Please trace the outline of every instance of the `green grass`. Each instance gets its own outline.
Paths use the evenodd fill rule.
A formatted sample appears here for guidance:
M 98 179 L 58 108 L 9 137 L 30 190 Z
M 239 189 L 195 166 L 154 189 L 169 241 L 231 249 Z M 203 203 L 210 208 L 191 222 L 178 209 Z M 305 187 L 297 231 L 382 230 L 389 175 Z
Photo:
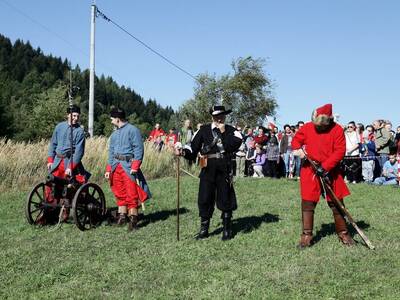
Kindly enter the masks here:
M 298 193 L 298 183 L 284 180 L 258 179 L 239 179 L 236 183 L 239 208 L 234 215 L 236 236 L 232 241 L 220 242 L 220 215 L 216 210 L 210 230 L 215 234 L 201 242 L 193 239 L 199 224 L 196 201 L 198 184 L 196 179 L 185 177 L 182 183 L 181 206 L 184 211 L 181 215 L 181 242 L 176 242 L 175 191 L 175 180 L 171 178 L 149 181 L 154 198 L 146 211 L 149 222 L 136 233 L 128 234 L 125 227 L 102 226 L 91 231 L 81 232 L 72 224 L 65 224 L 55 231 L 53 227 L 34 227 L 27 224 L 23 214 L 25 197 L 28 191 L 10 191 L 0 195 L 0 231 L 1 235 L 0 278 L 0 299 L 63 299 L 67 298 L 82 299 L 146 299 L 231 299 L 235 298 L 266 299 L 399 299 L 400 275 L 399 188 L 351 185 L 352 194 L 346 202 L 348 208 L 377 249 L 372 252 L 363 245 L 359 236 L 355 234 L 355 239 L 359 242 L 355 248 L 346 248 L 339 243 L 333 229 L 331 212 L 322 199 L 317 208 L 315 226 L 318 242 L 311 248 L 300 252 L 296 248 L 300 232 L 300 203 Z M 108 206 L 115 206 L 108 186 L 104 186 Z

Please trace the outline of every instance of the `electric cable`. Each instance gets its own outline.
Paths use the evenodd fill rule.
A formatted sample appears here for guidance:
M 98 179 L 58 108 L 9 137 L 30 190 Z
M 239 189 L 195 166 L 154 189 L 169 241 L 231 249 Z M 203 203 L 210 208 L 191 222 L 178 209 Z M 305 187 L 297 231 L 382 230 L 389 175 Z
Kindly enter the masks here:
M 103 13 L 96 7 L 96 17 L 99 16 L 103 18 L 105 20 L 113 24 L 121 30 L 141 44 L 146 48 L 161 58 L 168 63 L 187 75 L 196 81 L 198 81 L 198 79 L 193 75 L 178 65 L 150 46 L 132 34 L 126 29 L 108 17 Z

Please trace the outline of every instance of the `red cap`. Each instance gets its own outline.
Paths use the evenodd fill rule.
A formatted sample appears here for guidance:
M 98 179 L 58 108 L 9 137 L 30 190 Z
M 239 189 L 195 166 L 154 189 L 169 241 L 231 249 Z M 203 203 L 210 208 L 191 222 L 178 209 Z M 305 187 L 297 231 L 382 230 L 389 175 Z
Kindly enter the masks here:
M 323 115 L 330 117 L 332 117 L 332 104 L 326 104 L 316 109 L 316 112 L 315 117 L 317 117 Z

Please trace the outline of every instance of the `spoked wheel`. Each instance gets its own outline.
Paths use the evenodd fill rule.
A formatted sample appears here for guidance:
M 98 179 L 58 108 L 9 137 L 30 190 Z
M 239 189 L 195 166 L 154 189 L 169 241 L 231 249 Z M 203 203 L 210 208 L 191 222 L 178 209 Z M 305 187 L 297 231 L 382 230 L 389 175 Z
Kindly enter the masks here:
M 25 215 L 27 220 L 29 224 L 37 225 L 39 220 L 44 218 L 46 205 L 45 204 L 45 187 L 46 187 L 45 183 L 41 182 L 34 186 L 30 193 L 28 195 L 26 202 L 25 211 Z
M 90 229 L 100 225 L 106 212 L 106 208 L 105 197 L 103 192 L 101 188 L 97 185 L 93 183 L 86 183 L 79 188 L 76 193 L 73 199 L 72 206 L 72 213 L 74 221 L 77 227 L 82 231 Z

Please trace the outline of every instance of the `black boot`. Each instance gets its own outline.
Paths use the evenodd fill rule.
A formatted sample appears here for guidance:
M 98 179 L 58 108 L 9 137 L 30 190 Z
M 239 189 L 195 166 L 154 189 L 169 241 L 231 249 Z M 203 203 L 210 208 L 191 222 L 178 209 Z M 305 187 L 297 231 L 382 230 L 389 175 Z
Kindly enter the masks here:
M 209 235 L 209 229 L 210 219 L 202 218 L 201 219 L 201 223 L 199 232 L 196 237 L 197 240 L 204 239 L 208 237 Z
M 118 216 L 117 223 L 116 221 L 117 226 L 122 226 L 126 224 L 127 220 L 127 215 L 124 213 L 120 213 Z
M 138 216 L 136 215 L 131 215 L 127 218 L 129 219 L 128 228 L 128 232 L 135 231 L 138 229 Z
M 232 221 L 231 223 L 232 213 L 230 212 L 223 212 L 222 215 L 223 231 L 221 240 L 224 241 L 232 239 L 233 235 L 232 234 Z

